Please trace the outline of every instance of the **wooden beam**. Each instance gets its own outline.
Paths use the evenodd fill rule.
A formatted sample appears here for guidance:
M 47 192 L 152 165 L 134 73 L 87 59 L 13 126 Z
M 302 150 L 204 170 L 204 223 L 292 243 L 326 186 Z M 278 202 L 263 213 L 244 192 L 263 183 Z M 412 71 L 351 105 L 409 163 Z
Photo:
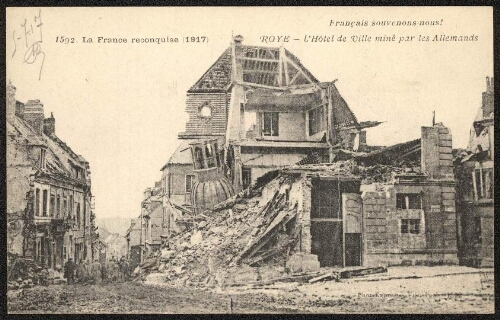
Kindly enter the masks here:
M 285 76 L 286 86 L 289 86 L 290 80 L 289 82 L 288 68 L 286 63 L 285 52 L 284 47 L 280 47 L 280 59 L 283 65 L 285 73 Z
M 276 57 L 274 53 L 268 48 L 267 49 L 267 53 L 268 51 L 270 55 L 275 59 L 276 59 Z
M 297 72 L 291 80 L 290 83 L 291 86 L 293 83 L 300 74 L 300 72 Z
M 308 283 L 315 283 L 320 281 L 337 280 L 341 277 L 340 276 L 339 272 L 332 272 L 320 276 L 318 277 L 313 278 L 308 281 Z
M 243 72 L 246 73 L 269 74 L 276 74 L 276 72 L 275 70 L 271 70 L 259 69 L 258 70 L 252 69 L 244 69 Z
M 287 89 L 282 87 L 278 87 L 263 85 L 254 83 L 246 82 L 235 81 L 235 83 L 246 86 L 250 87 L 254 87 L 270 89 L 283 91 Z
M 299 71 L 310 83 L 314 83 L 315 82 L 311 80 L 302 70 L 302 68 L 301 68 L 297 65 L 291 60 L 287 58 L 285 58 L 288 63 L 289 63 Z
M 244 57 L 241 59 L 245 60 L 260 61 L 265 62 L 269 62 L 278 63 L 279 61 L 278 59 L 274 59 L 258 58 Z

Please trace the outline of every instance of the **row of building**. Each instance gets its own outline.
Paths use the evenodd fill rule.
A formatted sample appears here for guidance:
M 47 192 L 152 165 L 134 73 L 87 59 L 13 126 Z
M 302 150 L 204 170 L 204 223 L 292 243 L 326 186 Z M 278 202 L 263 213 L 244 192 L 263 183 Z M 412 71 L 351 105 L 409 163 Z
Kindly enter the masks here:
M 242 45 L 242 36 L 236 36 L 220 57 L 187 92 L 186 111 L 189 115 L 186 130 L 178 134 L 179 146 L 161 170 L 161 179 L 145 190 L 140 215 L 132 221 L 127 236 L 129 257 L 137 264 L 169 241 L 171 236 L 192 228 L 203 216 L 212 214 L 215 206 L 258 182 L 259 178 L 274 170 L 355 159 L 362 166 L 399 166 L 404 170 L 381 184 L 370 183 L 362 185 L 359 179 L 316 175 L 301 192 L 303 235 L 305 253 L 315 255 L 322 266 L 354 264 L 395 263 L 404 260 L 426 260 L 474 265 L 493 264 L 493 79 L 487 79 L 487 89 L 483 94 L 483 103 L 474 122 L 469 145 L 466 150 L 453 150 L 450 130 L 438 123 L 422 128 L 421 139 L 384 148 L 366 145 L 366 129 L 379 125 L 378 121 L 359 121 L 350 109 L 333 82 L 319 82 L 290 51 L 284 48 Z
M 94 200 L 91 190 L 91 173 L 88 161 L 76 153 L 56 135 L 54 114 L 45 119 L 43 104 L 38 100 L 30 100 L 25 103 L 16 100 L 16 88 L 10 83 L 7 87 L 6 123 L 7 203 L 7 249 L 9 261 L 19 256 L 46 268 L 60 269 L 68 259 L 90 261 L 97 257 L 100 249 L 95 223 Z

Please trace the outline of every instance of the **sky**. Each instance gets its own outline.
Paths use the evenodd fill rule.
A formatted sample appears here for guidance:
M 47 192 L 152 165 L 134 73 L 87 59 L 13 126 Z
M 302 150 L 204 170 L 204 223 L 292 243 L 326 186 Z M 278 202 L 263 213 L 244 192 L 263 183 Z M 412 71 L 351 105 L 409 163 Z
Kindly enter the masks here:
M 177 146 L 177 133 L 184 131 L 188 117 L 185 111 L 186 92 L 230 45 L 232 35 L 243 35 L 243 44 L 276 47 L 282 45 L 296 55 L 319 81 L 333 81 L 359 121 L 385 121 L 380 126 L 366 130 L 369 145 L 389 145 L 419 138 L 421 126 L 431 126 L 433 110 L 437 120 L 451 129 L 454 148 L 466 148 L 470 128 L 481 102 L 481 94 L 486 88 L 486 76 L 493 76 L 493 32 L 492 11 L 491 7 L 288 7 L 150 8 L 44 8 L 7 8 L 6 77 L 17 89 L 17 100 L 24 102 L 38 98 L 44 105 L 46 118 L 52 112 L 56 120 L 56 134 L 78 154 L 83 155 L 90 164 L 97 216 L 132 218 L 139 217 L 144 188 L 153 186 L 161 177 L 160 169 L 168 160 Z M 447 36 L 467 36 L 475 41 L 432 41 L 434 37 Z M 165 43 L 131 43 L 136 38 L 165 38 Z M 98 38 L 127 38 L 127 43 L 98 43 Z M 208 42 L 184 42 L 184 37 L 206 37 Z M 310 42 L 314 35 L 335 40 L 332 42 Z M 289 36 L 288 42 L 277 40 L 277 36 Z M 382 37 L 396 41 L 375 41 L 375 37 Z M 276 41 L 271 43 L 262 42 L 265 36 Z M 92 43 L 82 41 L 92 37 Z M 177 38 L 179 42 L 167 41 Z M 347 41 L 338 41 L 341 36 Z

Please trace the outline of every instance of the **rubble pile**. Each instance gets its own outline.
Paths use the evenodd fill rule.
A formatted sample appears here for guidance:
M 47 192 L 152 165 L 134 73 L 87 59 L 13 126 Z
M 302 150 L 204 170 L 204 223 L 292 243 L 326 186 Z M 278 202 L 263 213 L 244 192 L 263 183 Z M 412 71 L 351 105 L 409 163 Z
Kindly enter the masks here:
M 250 188 L 217 205 L 214 210 L 197 216 L 185 231 L 175 234 L 169 239 L 168 246 L 157 252 L 156 256 L 147 258 L 136 271 L 144 279 L 148 278 L 183 286 L 187 284 L 206 286 L 225 283 L 249 282 L 287 276 L 286 260 L 296 252 L 295 248 L 300 236 L 300 227 L 296 226 L 297 204 L 289 202 L 288 194 L 294 181 L 304 172 L 310 175 L 334 175 L 358 178 L 364 183 L 381 182 L 390 182 L 397 174 L 418 174 L 411 168 L 401 168 L 384 165 L 375 165 L 368 167 L 359 166 L 353 159 L 334 163 L 295 165 L 282 170 L 270 173 Z
M 61 273 L 55 270 L 44 268 L 38 265 L 31 259 L 19 257 L 14 257 L 9 265 L 7 280 L 7 286 L 8 290 L 12 290 L 30 288 L 36 285 L 61 284 L 66 282 Z
M 290 206 L 287 202 L 285 190 L 290 186 L 294 179 L 292 175 L 283 174 L 273 179 L 268 185 L 265 192 L 258 186 L 259 192 L 246 190 L 247 197 L 237 197 L 229 200 L 233 208 L 221 210 L 199 222 L 190 230 L 172 237 L 169 242 L 169 247 L 162 250 L 157 256 L 144 261 L 140 268 L 143 275 L 158 272 L 164 274 L 164 281 L 177 284 L 184 285 L 188 282 L 192 284 L 207 285 L 220 284 L 231 280 L 232 276 L 228 276 L 231 272 L 249 275 L 252 280 L 259 280 L 259 266 L 272 266 L 281 273 L 286 272 L 284 267 L 287 255 L 291 252 L 298 239 L 298 233 L 295 227 L 296 206 Z
M 359 165 L 354 158 L 349 160 L 339 161 L 331 163 L 296 165 L 288 167 L 283 171 L 293 171 L 295 170 L 308 171 L 312 173 L 313 176 L 315 172 L 319 176 L 330 175 L 351 177 L 360 179 L 362 184 L 381 183 L 387 183 L 393 181 L 396 175 L 405 174 L 420 174 L 420 167 L 418 164 L 409 162 L 403 166 L 395 166 L 379 164 L 375 164 L 370 166 Z

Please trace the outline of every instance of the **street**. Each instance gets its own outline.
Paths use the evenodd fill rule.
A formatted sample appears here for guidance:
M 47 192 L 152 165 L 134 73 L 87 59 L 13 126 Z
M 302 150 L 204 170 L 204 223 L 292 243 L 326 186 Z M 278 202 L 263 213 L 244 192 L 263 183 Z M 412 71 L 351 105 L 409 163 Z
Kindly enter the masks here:
M 311 284 L 305 283 L 279 283 L 258 287 L 252 286 L 219 288 L 173 287 L 166 283 L 156 284 L 137 282 L 112 283 L 100 285 L 61 285 L 39 286 L 21 291 L 13 290 L 8 292 L 8 313 L 199 313 L 369 313 L 494 313 L 493 270 L 487 271 L 490 282 L 484 282 L 485 271 L 469 271 L 463 272 L 464 268 L 457 267 L 446 274 L 438 268 L 419 269 L 415 272 L 410 268 L 397 269 L 387 274 L 338 282 L 330 281 Z M 414 279 L 411 274 L 419 274 Z

